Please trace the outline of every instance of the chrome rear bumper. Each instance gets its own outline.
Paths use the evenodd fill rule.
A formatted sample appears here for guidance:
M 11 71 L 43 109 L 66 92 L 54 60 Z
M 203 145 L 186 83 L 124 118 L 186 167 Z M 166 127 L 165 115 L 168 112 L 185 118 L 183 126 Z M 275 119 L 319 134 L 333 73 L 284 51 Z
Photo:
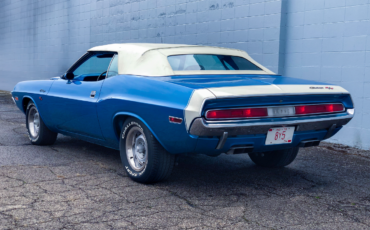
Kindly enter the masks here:
M 193 122 L 189 130 L 190 134 L 197 136 L 221 136 L 227 131 L 228 136 L 243 135 L 266 134 L 269 129 L 273 127 L 292 126 L 296 126 L 296 131 L 300 131 L 321 130 L 328 129 L 334 125 L 338 127 L 345 125 L 354 117 L 354 109 L 348 109 L 344 113 L 329 115 L 315 116 L 315 118 L 309 117 L 305 118 L 299 117 L 290 117 L 283 120 L 265 122 L 257 120 L 240 120 L 218 121 L 208 121 L 203 118 L 196 118 Z

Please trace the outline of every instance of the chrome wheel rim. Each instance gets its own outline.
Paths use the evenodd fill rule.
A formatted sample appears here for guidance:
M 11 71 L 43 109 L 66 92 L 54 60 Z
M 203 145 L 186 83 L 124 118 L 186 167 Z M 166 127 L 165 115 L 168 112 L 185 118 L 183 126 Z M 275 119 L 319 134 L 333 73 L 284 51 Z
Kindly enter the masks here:
M 147 141 L 145 135 L 142 130 L 138 127 L 132 127 L 129 131 L 127 135 L 126 142 L 126 153 L 127 159 L 130 165 L 135 171 L 139 172 L 144 170 L 147 164 L 148 158 L 148 150 Z
M 38 112 L 36 108 L 34 107 L 32 107 L 29 112 L 28 115 L 28 127 L 30 135 L 34 138 L 38 137 L 40 129 L 40 117 Z

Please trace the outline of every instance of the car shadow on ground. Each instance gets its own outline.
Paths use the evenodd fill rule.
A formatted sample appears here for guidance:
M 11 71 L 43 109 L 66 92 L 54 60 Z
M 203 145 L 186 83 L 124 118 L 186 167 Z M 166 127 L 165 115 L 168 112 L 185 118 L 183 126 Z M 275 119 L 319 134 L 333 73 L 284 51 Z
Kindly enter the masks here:
M 315 165 L 307 166 L 302 158 L 307 152 L 302 149 L 299 154 L 296 161 L 284 168 L 267 168 L 256 166 L 249 158 L 248 154 L 232 155 L 221 154 L 219 157 L 211 157 L 204 155 L 178 156 L 171 177 L 166 181 L 151 185 L 159 188 L 163 188 L 196 194 L 207 194 L 211 196 L 225 195 L 235 193 L 252 195 L 263 191 L 267 194 L 277 194 L 283 191 L 288 191 L 294 193 L 306 189 L 317 187 L 325 188 L 331 185 L 330 181 L 310 170 L 303 170 L 310 167 L 314 169 Z M 104 164 L 106 168 L 114 170 L 121 176 L 128 177 L 121 164 L 121 160 L 119 151 L 115 150 L 76 139 L 60 135 L 57 142 L 51 148 L 57 149 L 63 152 L 67 152 L 75 157 L 89 161 L 100 162 Z

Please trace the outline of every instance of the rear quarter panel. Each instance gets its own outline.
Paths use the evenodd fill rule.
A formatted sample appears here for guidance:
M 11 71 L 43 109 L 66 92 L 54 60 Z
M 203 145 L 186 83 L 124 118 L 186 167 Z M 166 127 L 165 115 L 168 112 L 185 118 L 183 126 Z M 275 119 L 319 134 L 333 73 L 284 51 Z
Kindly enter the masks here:
M 126 115 L 136 117 L 144 122 L 152 132 L 153 134 L 166 150 L 172 153 L 189 153 L 194 151 L 197 139 L 190 136 L 186 130 L 184 121 L 180 124 L 174 124 L 169 122 L 169 116 L 178 117 L 184 119 L 184 110 L 194 89 L 159 80 L 154 77 L 145 77 L 129 75 L 119 75 L 114 77 L 106 79 L 103 84 L 99 100 L 97 106 L 98 116 L 102 131 L 105 139 L 118 149 L 119 147 L 119 138 L 114 130 L 113 123 L 115 116 L 120 115 Z

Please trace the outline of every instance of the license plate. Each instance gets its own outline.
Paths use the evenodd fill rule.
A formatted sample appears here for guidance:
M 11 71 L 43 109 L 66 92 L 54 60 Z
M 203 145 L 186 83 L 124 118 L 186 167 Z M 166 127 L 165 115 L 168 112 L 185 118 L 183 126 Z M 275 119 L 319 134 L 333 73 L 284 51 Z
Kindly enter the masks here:
M 287 144 L 292 143 L 293 139 L 293 135 L 294 133 L 295 127 L 280 127 L 278 128 L 270 128 L 267 134 L 265 145 L 283 144 Z

